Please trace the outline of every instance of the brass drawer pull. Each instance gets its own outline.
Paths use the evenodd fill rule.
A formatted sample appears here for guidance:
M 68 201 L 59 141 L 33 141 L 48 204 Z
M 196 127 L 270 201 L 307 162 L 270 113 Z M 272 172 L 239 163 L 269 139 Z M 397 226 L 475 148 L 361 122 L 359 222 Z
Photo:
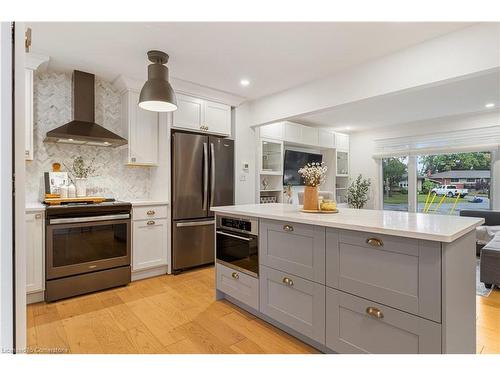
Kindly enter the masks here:
M 378 319 L 380 319 L 384 318 L 384 315 L 380 309 L 373 307 L 367 307 L 366 309 L 366 313 L 369 315 Z
M 379 239 L 375 238 L 368 238 L 366 241 L 366 243 L 372 246 L 377 247 L 382 247 L 383 245 L 383 241 Z
M 285 284 L 289 286 L 293 286 L 294 285 L 293 280 L 287 277 L 284 277 L 282 281 Z
M 232 273 L 232 278 L 237 280 L 238 278 L 239 280 L 239 274 L 235 272 Z
M 147 215 L 149 215 L 150 216 L 155 214 L 155 211 L 153 210 L 149 210 L 148 212 L 147 210 Z
M 293 232 L 294 230 L 293 226 L 286 224 L 288 225 L 284 225 L 283 227 L 283 230 L 289 232 Z
M 147 225 L 154 225 L 155 223 L 155 221 L 151 220 L 150 219 L 147 223 Z

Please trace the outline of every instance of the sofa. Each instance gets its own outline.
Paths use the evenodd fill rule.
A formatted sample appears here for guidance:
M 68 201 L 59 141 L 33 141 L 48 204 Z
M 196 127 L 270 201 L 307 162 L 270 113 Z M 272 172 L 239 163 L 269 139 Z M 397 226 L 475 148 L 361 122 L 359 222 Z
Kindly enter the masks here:
M 477 243 L 477 251 L 479 251 L 480 259 L 480 281 L 484 283 L 487 288 L 491 288 L 494 285 L 500 286 L 500 211 L 484 210 L 460 210 L 460 216 L 485 218 L 485 222 L 482 228 L 478 228 L 478 233 L 486 233 L 489 237 L 489 241 L 484 244 L 479 241 Z

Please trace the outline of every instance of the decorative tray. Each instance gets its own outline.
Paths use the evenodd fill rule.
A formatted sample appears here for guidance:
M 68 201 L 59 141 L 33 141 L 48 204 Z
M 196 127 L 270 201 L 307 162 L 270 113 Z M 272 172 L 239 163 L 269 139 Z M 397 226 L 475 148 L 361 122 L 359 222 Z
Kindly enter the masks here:
M 337 209 L 329 211 L 325 210 L 307 210 L 301 209 L 301 212 L 308 213 L 315 213 L 328 214 L 332 214 L 337 213 L 340 211 Z

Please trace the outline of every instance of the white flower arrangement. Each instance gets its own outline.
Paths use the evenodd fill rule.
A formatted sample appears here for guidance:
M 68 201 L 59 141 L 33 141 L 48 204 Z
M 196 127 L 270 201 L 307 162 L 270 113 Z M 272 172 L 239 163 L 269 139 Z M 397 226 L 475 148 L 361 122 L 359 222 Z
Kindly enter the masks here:
M 304 178 L 306 186 L 316 187 L 320 185 L 324 182 L 326 175 L 327 170 L 327 166 L 322 163 L 315 162 L 313 163 L 308 163 L 305 167 L 298 169 L 298 173 Z

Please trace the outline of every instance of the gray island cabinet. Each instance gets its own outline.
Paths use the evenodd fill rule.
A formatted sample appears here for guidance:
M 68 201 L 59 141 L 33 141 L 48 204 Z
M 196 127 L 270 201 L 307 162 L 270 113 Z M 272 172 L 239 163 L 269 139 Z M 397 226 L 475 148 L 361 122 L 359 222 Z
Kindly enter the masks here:
M 475 228 L 483 223 L 482 219 L 384 211 L 342 209 L 339 214 L 303 214 L 298 207 L 280 204 L 213 207 L 215 215 L 237 218 L 259 218 L 259 272 L 257 278 L 233 270 L 226 264 L 216 263 L 216 294 L 218 299 L 224 298 L 326 353 L 476 353 L 475 322 Z

